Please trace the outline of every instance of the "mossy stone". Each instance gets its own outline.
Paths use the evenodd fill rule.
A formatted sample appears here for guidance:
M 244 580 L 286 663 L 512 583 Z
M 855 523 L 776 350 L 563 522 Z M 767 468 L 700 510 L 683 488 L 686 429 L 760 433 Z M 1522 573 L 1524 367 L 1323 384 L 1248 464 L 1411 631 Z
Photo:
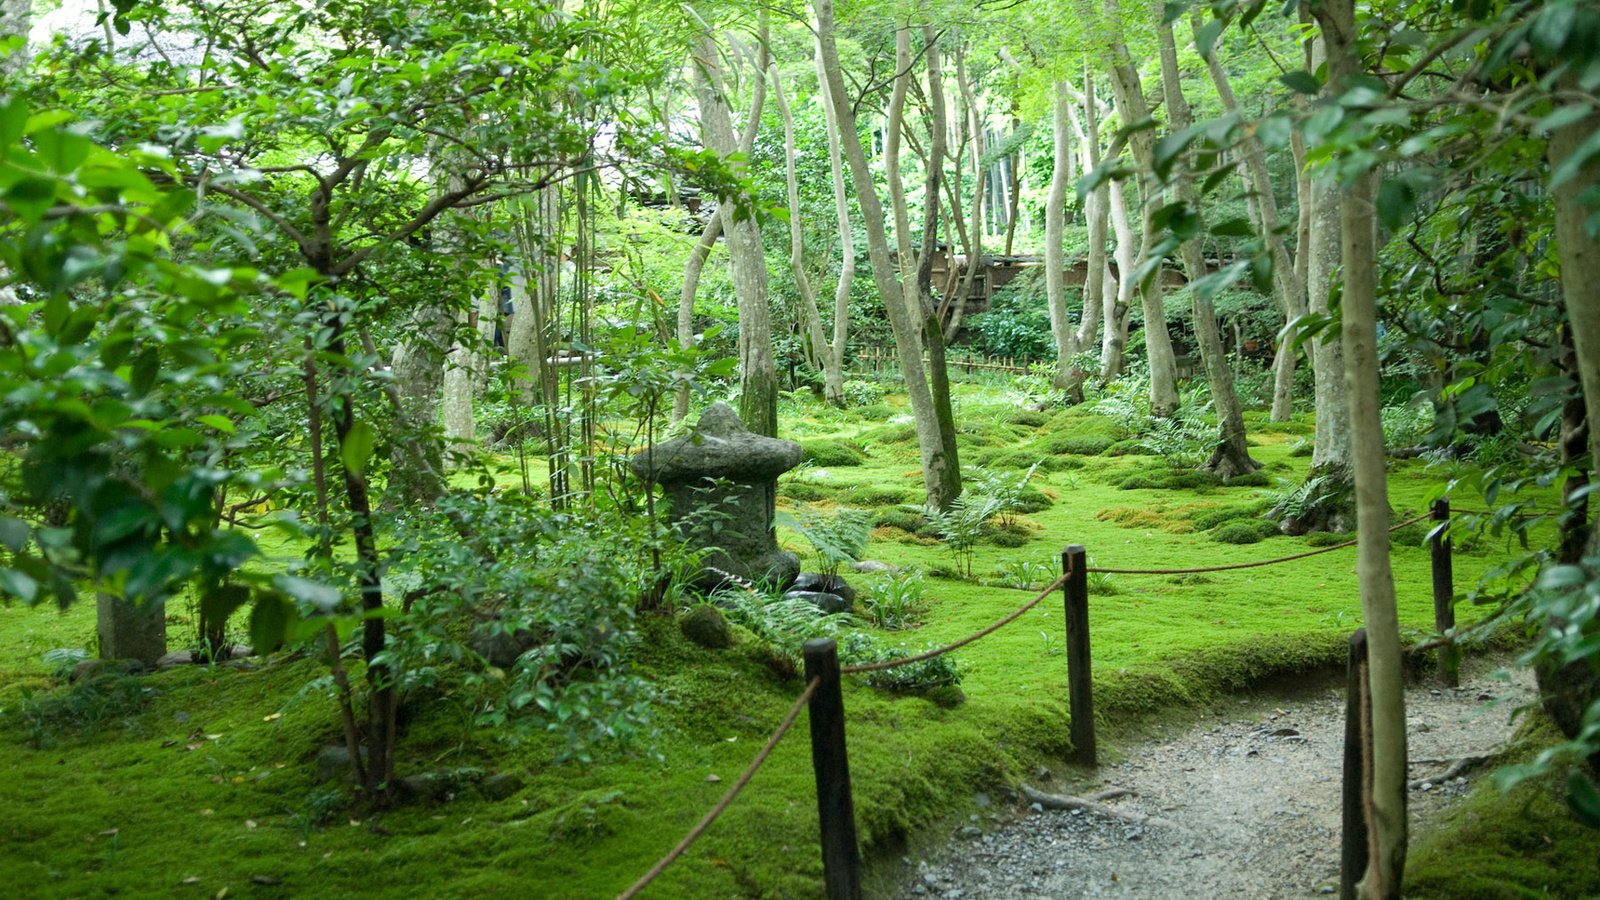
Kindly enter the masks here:
M 723 649 L 732 645 L 732 637 L 727 620 L 719 609 L 709 604 L 700 604 L 680 619 L 680 629 L 685 637 L 697 645 L 711 649 Z

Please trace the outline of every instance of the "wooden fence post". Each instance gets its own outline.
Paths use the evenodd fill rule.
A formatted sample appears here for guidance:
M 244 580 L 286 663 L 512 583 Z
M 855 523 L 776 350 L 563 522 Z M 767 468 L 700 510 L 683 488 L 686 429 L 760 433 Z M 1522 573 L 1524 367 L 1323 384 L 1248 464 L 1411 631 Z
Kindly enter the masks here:
M 805 676 L 808 683 L 814 678 L 821 678 L 821 683 L 809 702 L 809 714 L 825 880 L 825 896 L 831 900 L 860 900 L 860 856 L 856 834 L 845 737 L 840 673 L 836 642 L 831 639 L 812 639 L 803 645 Z
M 1432 563 L 1432 584 L 1436 630 L 1442 635 L 1455 627 L 1453 604 L 1453 565 L 1451 541 L 1446 530 L 1450 519 L 1449 499 L 1438 499 L 1431 506 L 1431 516 L 1436 529 L 1430 540 Z M 1442 684 L 1448 687 L 1456 687 L 1459 683 L 1460 651 L 1452 642 L 1440 646 L 1437 656 Z
M 1347 675 L 1347 691 L 1342 786 L 1342 810 L 1340 892 L 1341 900 L 1354 900 L 1356 883 L 1362 878 L 1368 864 L 1368 837 L 1363 798 L 1369 773 L 1366 736 L 1370 733 L 1370 712 L 1368 698 L 1367 661 L 1368 646 L 1365 629 L 1358 629 L 1350 636 Z
M 1062 553 L 1063 572 L 1069 576 L 1063 586 L 1065 606 L 1066 653 L 1068 665 L 1070 735 L 1075 761 L 1090 766 L 1097 766 L 1097 754 L 1093 706 L 1089 633 L 1086 550 L 1082 545 L 1069 545 Z

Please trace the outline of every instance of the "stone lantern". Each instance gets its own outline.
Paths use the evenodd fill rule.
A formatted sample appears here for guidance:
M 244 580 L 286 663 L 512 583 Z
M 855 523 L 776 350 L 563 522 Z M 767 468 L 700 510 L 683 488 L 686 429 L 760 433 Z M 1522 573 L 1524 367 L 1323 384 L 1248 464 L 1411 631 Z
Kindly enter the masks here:
M 706 570 L 698 580 L 702 586 L 713 587 L 726 580 L 724 572 L 742 579 L 787 587 L 800 571 L 797 556 L 778 548 L 773 528 L 777 477 L 801 463 L 803 449 L 795 442 L 761 436 L 747 430 L 733 409 L 719 402 L 708 408 L 690 433 L 634 456 L 630 467 L 639 478 L 662 485 L 668 504 L 668 521 L 694 546 L 716 548 L 705 560 Z

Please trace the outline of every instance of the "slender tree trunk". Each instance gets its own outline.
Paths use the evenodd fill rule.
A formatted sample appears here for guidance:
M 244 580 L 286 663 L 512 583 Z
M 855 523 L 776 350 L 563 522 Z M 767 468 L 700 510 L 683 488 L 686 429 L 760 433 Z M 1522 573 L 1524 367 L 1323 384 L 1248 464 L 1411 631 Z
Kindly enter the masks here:
M 802 211 L 799 194 L 794 118 L 775 65 L 771 70 L 774 98 L 783 121 L 785 142 L 785 167 L 791 251 L 791 269 L 801 301 L 801 315 L 814 358 L 824 377 L 824 394 L 826 401 L 840 407 L 843 403 L 842 348 L 835 348 L 827 339 L 817 301 L 816 293 L 804 263 Z M 853 260 L 847 260 L 847 265 L 853 268 Z M 847 218 L 842 224 L 848 228 Z
M 1225 481 L 1237 475 L 1256 471 L 1261 466 L 1249 456 L 1244 422 L 1211 300 L 1192 286 L 1207 274 L 1199 238 L 1195 237 L 1181 244 L 1181 252 L 1189 278 L 1195 336 L 1206 371 L 1219 428 L 1217 445 L 1202 468 L 1215 473 Z M 1174 37 L 1170 23 L 1158 28 L 1162 75 L 1169 129 L 1175 132 L 1190 128 L 1193 114 L 1183 93 Z M 1202 215 L 1191 169 L 1186 160 L 1176 174 L 1176 196 L 1197 216 Z
M 1078 351 L 1077 336 L 1070 319 L 1065 293 L 1065 262 L 1062 242 L 1065 220 L 1066 196 L 1072 172 L 1071 100 L 1066 82 L 1057 81 L 1054 86 L 1054 115 L 1053 119 L 1054 167 L 1045 213 L 1045 250 L 1044 257 L 1047 303 L 1057 356 L 1057 364 L 1054 382 L 1057 387 L 1068 390 L 1073 384 L 1072 360 Z
M 984 263 L 985 216 L 987 195 L 983 157 L 986 152 L 986 135 L 982 110 L 978 98 L 966 71 L 964 56 L 958 49 L 957 62 L 957 85 L 962 95 L 972 136 L 972 168 L 974 180 L 974 195 L 971 208 L 969 229 L 971 242 L 967 250 L 967 266 L 958 295 L 958 304 L 952 317 L 949 332 L 952 336 L 957 333 L 964 303 L 971 295 L 978 272 L 982 270 Z
M 739 315 L 740 381 L 740 414 L 746 427 L 755 433 L 774 437 L 777 432 L 777 402 L 778 384 L 772 345 L 767 271 L 759 228 L 754 216 L 735 222 L 732 204 L 722 203 L 718 211 L 727 240 Z M 706 146 L 719 154 L 730 155 L 739 150 L 728 111 L 720 65 L 720 50 L 708 32 L 700 35 L 696 85 Z M 750 116 L 751 122 L 759 121 L 766 80 L 757 78 Z
M 1150 373 L 1151 413 L 1157 417 L 1170 417 L 1178 407 L 1176 363 L 1166 322 L 1163 299 L 1164 285 L 1159 266 L 1152 275 L 1136 285 L 1145 317 L 1144 330 Z M 1144 96 L 1138 70 L 1121 36 L 1122 26 L 1118 0 L 1106 0 L 1105 9 L 1116 31 L 1111 43 L 1112 79 L 1117 108 L 1126 128 L 1151 119 L 1149 106 Z M 1160 205 L 1160 193 L 1147 182 L 1141 185 L 1141 233 L 1136 272 L 1151 258 L 1157 239 L 1154 216 Z M 1129 134 L 1128 144 L 1138 168 L 1151 180 L 1154 172 L 1154 138 L 1150 129 L 1142 129 Z M 1135 281 L 1133 271 L 1125 270 L 1119 274 L 1124 283 Z
M 895 336 L 897 353 L 917 427 L 929 507 L 945 510 L 960 494 L 960 473 L 957 459 L 947 455 L 939 432 L 940 422 L 949 419 L 948 409 L 942 416 L 936 411 L 918 347 L 915 325 L 906 306 L 890 253 L 883 208 L 873 183 L 871 170 L 860 142 L 854 111 L 847 97 L 834 34 L 833 0 L 817 0 L 818 34 L 825 70 L 825 85 L 834 106 L 858 201 L 862 210 L 871 266 Z
M 1276 298 L 1286 321 L 1294 321 L 1306 313 L 1306 296 L 1305 279 L 1296 277 L 1296 262 L 1291 257 L 1280 230 L 1281 217 L 1266 161 L 1265 148 L 1251 132 L 1242 140 L 1240 151 L 1244 157 L 1255 212 L 1259 220 L 1260 230 L 1273 259 L 1273 279 Z M 1270 416 L 1272 421 L 1287 421 L 1293 412 L 1293 384 L 1296 356 L 1288 340 L 1280 341 L 1274 361 L 1274 393 Z M 1226 71 L 1214 52 L 1206 60 L 1210 76 L 1225 111 L 1232 114 L 1240 111 Z M 1191 20 L 1196 34 L 1200 29 L 1201 21 L 1197 14 Z
M 1104 300 L 1109 269 L 1107 239 L 1110 222 L 1110 186 L 1102 182 L 1086 197 L 1087 238 L 1088 246 L 1083 294 L 1083 322 L 1076 339 L 1080 348 L 1088 347 L 1094 339 L 1096 328 L 1100 327 L 1106 308 Z M 1084 86 L 1084 133 L 1082 137 L 1085 168 L 1091 171 L 1100 165 L 1100 114 L 1096 97 L 1096 85 L 1092 73 L 1086 72 Z M 1106 323 L 1107 334 L 1112 330 L 1109 319 Z M 1080 393 L 1083 374 L 1078 374 Z
M 1112 181 L 1108 187 L 1109 217 L 1116 238 L 1115 261 L 1118 270 L 1113 278 L 1108 263 L 1106 287 L 1104 298 L 1104 334 L 1102 346 L 1100 381 L 1105 385 L 1121 376 L 1124 364 L 1134 280 L 1134 242 L 1121 181 Z
M 1593 156 L 1577 170 L 1576 176 L 1551 193 L 1555 203 L 1556 247 L 1561 268 L 1561 287 L 1585 405 L 1591 461 L 1590 471 L 1600 471 L 1600 365 L 1600 245 L 1585 226 L 1594 209 L 1582 199 L 1600 184 L 1600 161 Z M 1547 147 L 1552 172 L 1561 169 L 1593 135 L 1600 134 L 1600 115 L 1593 113 L 1552 133 Z M 1576 94 L 1580 89 L 1570 73 L 1561 78 L 1562 87 Z M 1590 553 L 1600 551 L 1600 529 L 1596 529 L 1590 540 Z
M 1354 467 L 1349 407 L 1344 375 L 1345 363 L 1339 335 L 1330 329 L 1309 343 L 1315 386 L 1315 428 L 1312 459 L 1307 478 L 1319 480 L 1315 495 L 1302 515 L 1284 523 L 1288 531 L 1298 534 L 1318 530 L 1346 532 L 1355 528 Z M 1341 208 L 1338 187 L 1328 179 L 1310 179 L 1306 191 L 1310 198 L 1304 219 L 1308 230 L 1303 259 L 1295 261 L 1305 268 L 1309 312 L 1325 316 L 1332 312 L 1331 300 L 1340 265 Z
M 1345 187 L 1341 198 L 1342 330 L 1351 425 L 1359 530 L 1358 571 L 1364 623 L 1369 641 L 1369 695 L 1371 699 L 1371 751 L 1370 794 L 1366 803 L 1370 845 L 1368 868 L 1358 887 L 1359 897 L 1399 900 L 1407 846 L 1407 759 L 1401 647 L 1388 534 L 1390 523 L 1376 339 L 1376 194 L 1378 175 L 1374 171 L 1360 176 Z M 1357 37 L 1353 0 L 1324 0 L 1314 8 L 1327 48 L 1330 87 L 1338 91 L 1364 70 L 1355 45 Z
M 839 277 L 834 294 L 834 324 L 831 348 L 835 363 L 830 370 L 825 370 L 825 395 L 830 402 L 843 406 L 843 383 L 846 360 L 849 323 L 849 304 L 857 267 L 857 256 L 845 182 L 838 117 L 834 108 L 831 94 L 826 88 L 826 78 L 819 44 L 814 55 L 820 87 L 820 98 L 824 111 L 828 142 L 830 171 L 840 243 L 841 264 Z M 829 372 L 837 379 L 837 383 L 826 383 Z
M 703 269 L 717 241 L 721 237 L 723 217 L 714 214 L 704 228 L 685 265 L 685 271 L 676 316 L 676 337 L 680 347 L 687 349 L 694 347 L 696 343 L 693 314 L 694 302 Z M 672 423 L 680 422 L 688 413 L 690 397 L 690 386 L 684 385 L 675 392 Z

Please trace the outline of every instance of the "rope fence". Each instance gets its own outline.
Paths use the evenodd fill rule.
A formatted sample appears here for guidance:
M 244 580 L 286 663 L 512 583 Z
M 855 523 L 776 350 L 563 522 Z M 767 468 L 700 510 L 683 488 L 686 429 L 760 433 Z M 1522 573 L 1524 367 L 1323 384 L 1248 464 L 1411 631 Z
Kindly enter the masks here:
M 939 657 L 981 640 L 1021 618 L 1058 589 L 1064 592 L 1071 742 L 1076 760 L 1090 766 L 1097 765 L 1090 670 L 1087 574 L 1182 575 L 1256 568 L 1286 563 L 1355 546 L 1360 538 L 1325 547 L 1266 560 L 1184 569 L 1130 569 L 1088 566 L 1085 547 L 1072 544 L 1062 552 L 1062 575 L 1009 614 L 982 629 L 951 643 L 918 654 L 877 662 L 839 667 L 836 642 L 828 638 L 808 641 L 804 649 L 807 684 L 764 745 L 725 793 L 667 854 L 617 898 L 631 900 L 680 858 L 735 800 L 797 721 L 802 708 L 810 707 L 813 761 L 816 776 L 826 896 L 832 900 L 860 900 L 859 851 L 856 840 L 844 734 L 844 713 L 840 689 L 840 676 L 887 670 Z M 1429 538 L 1432 546 L 1436 624 L 1442 635 L 1454 628 L 1449 537 L 1438 528 Z M 1390 533 L 1430 518 L 1442 524 L 1452 518 L 1448 501 L 1440 500 L 1427 512 L 1389 527 Z M 1441 666 L 1448 684 L 1453 685 L 1458 661 L 1453 645 L 1439 648 Z M 1456 515 L 1478 514 L 1458 509 Z
M 697 840 L 746 787 L 777 745 L 793 726 L 800 712 L 808 703 L 821 685 L 821 678 L 813 678 L 798 697 L 779 725 L 739 777 L 693 828 L 688 831 L 678 844 L 632 885 L 618 896 L 618 900 L 630 900 L 659 876 Z

